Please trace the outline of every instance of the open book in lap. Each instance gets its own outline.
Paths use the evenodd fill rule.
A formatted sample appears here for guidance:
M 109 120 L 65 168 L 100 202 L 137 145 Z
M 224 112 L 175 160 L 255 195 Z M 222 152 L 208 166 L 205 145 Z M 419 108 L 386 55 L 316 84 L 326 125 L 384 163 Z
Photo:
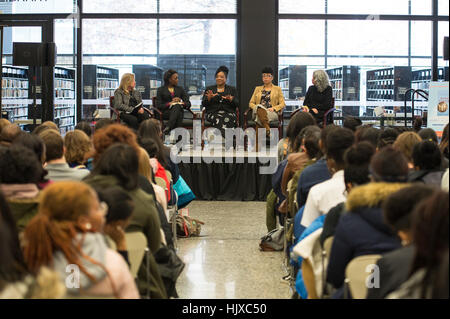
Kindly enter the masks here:
M 138 110 L 143 106 L 143 102 L 141 102 L 135 106 L 134 107 L 132 111 L 130 112 L 125 112 L 128 114 L 132 114 L 137 113 Z
M 172 102 L 171 104 L 170 102 L 169 109 L 171 109 L 174 107 L 172 106 L 179 105 L 183 108 L 184 108 L 184 106 L 183 102 Z

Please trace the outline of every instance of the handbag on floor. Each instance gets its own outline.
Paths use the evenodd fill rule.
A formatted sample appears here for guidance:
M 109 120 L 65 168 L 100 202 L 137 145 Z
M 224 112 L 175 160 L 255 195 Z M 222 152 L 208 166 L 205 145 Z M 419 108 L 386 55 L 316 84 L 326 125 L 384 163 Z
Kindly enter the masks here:
M 205 225 L 203 224 L 205 223 L 197 219 L 192 218 L 188 215 L 184 216 L 181 210 L 180 212 L 176 217 L 176 231 L 178 236 L 181 237 L 196 237 L 200 236 L 201 229 L 201 225 Z
M 284 229 L 285 228 L 281 227 L 271 231 L 265 235 L 261 238 L 260 246 L 260 250 L 263 251 L 282 251 L 284 247 Z

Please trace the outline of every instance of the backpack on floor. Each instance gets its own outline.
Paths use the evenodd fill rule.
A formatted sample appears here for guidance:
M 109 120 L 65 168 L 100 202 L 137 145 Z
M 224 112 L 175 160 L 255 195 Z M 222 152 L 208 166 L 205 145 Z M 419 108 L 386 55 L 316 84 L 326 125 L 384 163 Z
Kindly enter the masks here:
M 284 229 L 285 228 L 281 227 L 271 231 L 262 237 L 261 236 L 260 249 L 262 251 L 282 251 L 284 248 Z
M 196 237 L 200 236 L 201 230 L 201 225 L 205 225 L 203 224 L 205 223 L 197 219 L 192 218 L 187 214 L 188 215 L 184 216 L 181 210 L 180 210 L 178 215 L 176 217 L 176 230 L 178 237 Z

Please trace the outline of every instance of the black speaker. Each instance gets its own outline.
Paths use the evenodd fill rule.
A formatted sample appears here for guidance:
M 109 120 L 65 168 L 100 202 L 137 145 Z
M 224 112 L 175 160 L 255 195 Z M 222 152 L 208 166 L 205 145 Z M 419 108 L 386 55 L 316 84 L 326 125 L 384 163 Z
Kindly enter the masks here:
M 17 43 L 13 43 L 13 65 L 18 66 L 55 66 L 57 53 L 56 47 L 55 43 Z
M 444 60 L 448 61 L 449 59 L 449 37 L 444 37 L 444 53 L 443 51 Z

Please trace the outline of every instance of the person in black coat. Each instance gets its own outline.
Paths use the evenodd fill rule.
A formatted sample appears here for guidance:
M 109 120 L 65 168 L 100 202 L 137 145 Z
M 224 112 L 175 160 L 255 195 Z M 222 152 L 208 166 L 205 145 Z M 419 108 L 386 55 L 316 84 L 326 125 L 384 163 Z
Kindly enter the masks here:
M 223 138 L 225 135 L 225 129 L 237 127 L 237 119 L 236 110 L 239 106 L 236 87 L 226 85 L 226 83 L 229 71 L 227 67 L 222 66 L 217 69 L 215 74 L 216 80 L 216 85 L 207 87 L 204 94 L 201 107 L 206 109 L 206 120 L 212 124 L 212 127 L 219 129 L 221 131 Z
M 164 86 L 160 87 L 157 92 L 156 107 L 163 113 L 163 119 L 169 120 L 168 125 L 163 132 L 165 135 L 175 128 L 182 126 L 183 118 L 183 108 L 189 109 L 191 105 L 189 98 L 184 89 L 178 85 L 178 74 L 174 69 L 169 69 L 164 75 Z
M 324 117 L 325 113 L 333 107 L 332 98 L 332 88 L 330 84 L 328 76 L 326 72 L 322 70 L 318 70 L 313 73 L 313 77 L 312 81 L 313 85 L 309 87 L 304 100 L 303 104 L 305 109 L 313 115 L 319 125 L 323 125 Z
M 384 218 L 386 222 L 398 235 L 402 240 L 403 247 L 386 254 L 377 262 L 380 276 L 380 287 L 368 289 L 367 299 L 383 299 L 390 293 L 398 289 L 409 277 L 415 253 L 415 246 L 411 244 L 412 238 L 412 213 L 417 205 L 423 200 L 430 197 L 433 193 L 433 188 L 428 186 L 418 184 L 401 190 L 388 197 L 382 207 Z

